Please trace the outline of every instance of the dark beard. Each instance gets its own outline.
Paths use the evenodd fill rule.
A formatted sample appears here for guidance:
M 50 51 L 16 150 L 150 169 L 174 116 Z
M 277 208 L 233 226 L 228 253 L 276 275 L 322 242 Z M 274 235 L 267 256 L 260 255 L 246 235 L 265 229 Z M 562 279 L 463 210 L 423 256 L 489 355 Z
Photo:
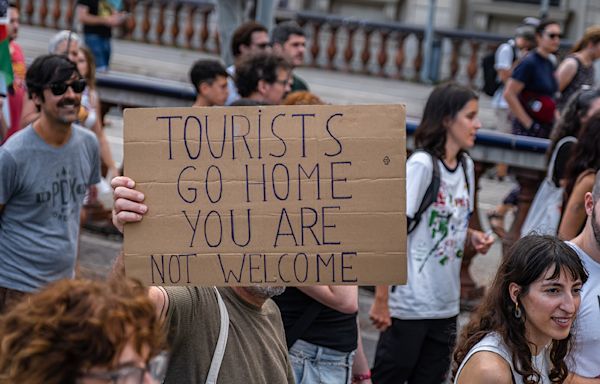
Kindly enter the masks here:
M 594 236 L 597 245 L 600 249 L 600 226 L 597 221 L 596 216 L 596 211 L 595 207 L 596 205 L 595 203 L 593 208 L 592 215 L 592 228 Z

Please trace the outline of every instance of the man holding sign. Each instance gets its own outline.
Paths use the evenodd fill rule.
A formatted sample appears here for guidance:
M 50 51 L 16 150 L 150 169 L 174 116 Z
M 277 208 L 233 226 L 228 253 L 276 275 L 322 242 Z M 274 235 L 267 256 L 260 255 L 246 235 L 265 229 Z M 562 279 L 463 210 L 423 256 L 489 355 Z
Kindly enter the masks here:
M 270 298 L 283 292 L 285 288 L 281 286 L 263 287 L 256 286 L 221 288 L 217 289 L 202 287 L 158 287 L 154 286 L 149 288 L 149 295 L 155 304 L 160 317 L 167 326 L 171 354 L 169 368 L 164 383 L 206 383 L 213 360 L 219 360 L 217 353 L 220 327 L 223 315 L 219 313 L 219 301 L 223 300 L 229 319 L 229 335 L 227 339 L 221 369 L 217 371 L 220 383 L 241 383 L 245 382 L 270 383 L 294 383 L 285 340 L 283 326 L 278 308 Z M 115 177 L 112 182 L 115 201 L 113 215 L 113 223 L 122 233 L 124 224 L 141 221 L 148 208 L 144 203 L 144 194 L 133 189 L 135 182 L 128 177 Z
M 237 382 L 282 382 L 292 380 L 279 312 L 269 298 L 282 291 L 280 286 L 391 283 L 405 282 L 404 217 L 405 144 L 404 109 L 401 105 L 380 106 L 291 106 L 130 109 L 124 112 L 125 177 L 114 179 L 115 199 L 114 224 L 121 229 L 125 226 L 123 263 L 127 274 L 153 286 L 186 285 L 191 287 L 150 288 L 150 293 L 167 323 L 174 359 L 171 370 L 180 377 L 204 378 L 215 356 L 219 319 L 217 311 L 220 296 L 231 314 L 230 333 L 223 363 L 232 369 L 221 369 L 221 374 Z M 243 355 L 250 362 L 242 364 L 234 358 Z M 202 332 L 191 324 L 209 324 Z M 208 349 L 199 352 L 197 345 L 209 345 Z M 197 288 L 214 285 L 231 288 Z

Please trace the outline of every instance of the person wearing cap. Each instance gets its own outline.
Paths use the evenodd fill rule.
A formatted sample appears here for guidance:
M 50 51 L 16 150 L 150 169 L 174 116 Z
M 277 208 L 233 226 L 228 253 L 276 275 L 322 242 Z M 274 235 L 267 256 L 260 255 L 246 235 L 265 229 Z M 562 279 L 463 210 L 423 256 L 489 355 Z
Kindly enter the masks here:
M 515 32 L 515 37 L 500 45 L 496 51 L 494 67 L 498 75 L 498 79 L 501 83 L 494 95 L 492 101 L 492 105 L 495 111 L 498 129 L 502 132 L 511 133 L 511 122 L 509 116 L 508 105 L 503 97 L 504 87 L 506 83 L 511 76 L 513 69 L 516 65 L 529 51 L 535 47 L 535 28 L 530 25 L 520 25 Z
M 98 141 L 93 133 L 74 124 L 77 119 L 82 93 L 86 85 L 75 64 L 64 56 L 51 54 L 37 57 L 27 71 L 25 79 L 30 98 L 40 112 L 40 117 L 27 127 L 18 132 L 0 148 L 0 314 L 22 300 L 24 296 L 60 279 L 73 277 L 77 253 L 80 213 L 88 186 L 100 182 L 100 158 Z

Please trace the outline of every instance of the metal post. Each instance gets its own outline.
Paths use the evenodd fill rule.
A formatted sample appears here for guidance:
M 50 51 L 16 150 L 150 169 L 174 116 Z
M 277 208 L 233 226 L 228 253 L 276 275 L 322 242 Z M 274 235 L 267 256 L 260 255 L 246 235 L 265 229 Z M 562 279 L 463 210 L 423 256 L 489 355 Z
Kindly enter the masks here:
M 540 11 L 540 19 L 545 19 L 548 17 L 549 11 L 549 0 L 541 0 Z
M 429 0 L 428 20 L 425 31 L 424 48 L 424 65 L 421 72 L 421 81 L 425 83 L 431 83 L 431 76 L 432 78 L 431 69 L 432 53 L 433 39 L 435 19 L 436 0 Z

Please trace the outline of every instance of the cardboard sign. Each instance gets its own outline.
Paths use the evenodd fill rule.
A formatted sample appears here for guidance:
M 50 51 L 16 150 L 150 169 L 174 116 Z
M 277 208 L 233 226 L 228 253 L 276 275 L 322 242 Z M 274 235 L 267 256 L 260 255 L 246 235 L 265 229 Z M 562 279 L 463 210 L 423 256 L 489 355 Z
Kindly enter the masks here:
M 136 188 L 145 194 L 149 210 L 140 223 L 126 225 L 124 236 L 125 265 L 127 274 L 152 285 L 228 285 L 401 284 L 406 282 L 405 151 L 405 109 L 400 105 L 367 106 L 292 106 L 131 109 L 124 111 L 125 174 L 137 182 Z

